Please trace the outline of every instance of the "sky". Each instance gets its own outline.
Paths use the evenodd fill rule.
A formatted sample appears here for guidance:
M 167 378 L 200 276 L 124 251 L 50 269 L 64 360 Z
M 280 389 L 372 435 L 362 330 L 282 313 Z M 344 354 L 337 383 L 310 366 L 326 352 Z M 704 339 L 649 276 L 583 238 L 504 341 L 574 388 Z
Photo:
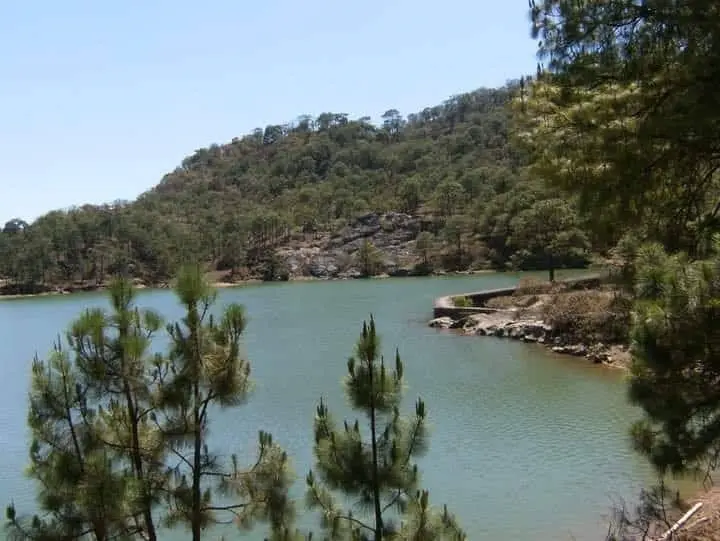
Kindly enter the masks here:
M 63 0 L 8 0 L 0 3 L 0 223 L 16 217 L 31 221 L 48 211 L 88 203 L 97 204 L 121 199 L 130 200 L 152 187 L 197 149 L 244 135 L 257 127 L 290 122 L 302 114 L 316 115 L 326 111 L 376 118 L 392 107 L 405 115 L 442 102 L 452 95 L 483 87 L 495 87 L 536 70 L 536 45 L 531 39 L 526 0 L 217 0 L 205 2 L 182 0 Z

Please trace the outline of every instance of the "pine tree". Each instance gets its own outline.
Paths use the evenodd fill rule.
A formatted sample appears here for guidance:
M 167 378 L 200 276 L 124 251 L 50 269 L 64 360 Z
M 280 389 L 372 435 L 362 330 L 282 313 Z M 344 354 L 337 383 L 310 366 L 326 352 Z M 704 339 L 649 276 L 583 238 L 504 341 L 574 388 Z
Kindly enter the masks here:
M 160 502 L 166 482 L 165 465 L 166 451 L 163 439 L 152 420 L 156 406 L 155 397 L 163 364 L 161 357 L 150 354 L 152 340 L 162 325 L 161 317 L 152 310 L 138 310 L 134 304 L 136 292 L 128 280 L 118 279 L 110 287 L 112 314 L 108 316 L 100 311 L 89 312 L 71 328 L 70 343 L 76 353 L 78 367 L 92 383 L 93 400 L 99 402 L 100 429 L 99 436 L 104 444 L 115 451 L 118 459 L 124 461 L 126 471 L 131 479 L 128 505 L 140 518 L 138 528 L 149 541 L 157 540 L 156 526 L 152 511 Z
M 705 474 L 717 468 L 720 445 L 720 325 L 720 250 L 711 260 L 689 262 L 683 257 L 666 255 L 658 245 L 650 245 L 639 250 L 636 266 L 636 293 L 639 299 L 633 332 L 634 359 L 630 381 L 630 399 L 644 410 L 645 418 L 633 427 L 634 441 L 637 449 L 648 458 L 660 474 L 691 472 Z
M 366 238 L 360 245 L 355 255 L 356 264 L 360 267 L 360 272 L 362 277 L 370 277 L 376 275 L 380 266 L 381 260 L 381 255 L 379 251 L 371 241 Z
M 197 541 L 203 528 L 217 520 L 216 514 L 224 510 L 234 515 L 240 527 L 250 528 L 256 519 L 269 521 L 274 539 L 288 539 L 294 508 L 286 493 L 293 479 L 286 455 L 267 433 L 260 432 L 260 454 L 253 467 L 241 471 L 234 456 L 226 469 L 206 447 L 210 408 L 239 405 L 247 396 L 250 386 L 248 362 L 241 357 L 240 339 L 247 322 L 241 305 L 229 305 L 217 322 L 208 315 L 214 296 L 197 267 L 188 267 L 179 275 L 177 292 L 188 313 L 182 322 L 168 327 L 172 345 L 169 355 L 150 354 L 150 344 L 163 323 L 154 311 L 141 311 L 134 306 L 135 293 L 129 281 L 117 280 L 110 285 L 111 313 L 98 309 L 86 311 L 69 327 L 66 350 L 59 341 L 47 362 L 34 359 L 28 420 L 32 433 L 30 475 L 40 483 L 39 502 L 44 516 L 23 520 L 11 504 L 6 511 L 12 536 L 39 541 L 61 541 L 91 537 L 97 541 L 140 538 L 154 541 L 161 521 L 171 526 L 178 522 L 189 524 Z M 227 505 L 214 504 L 216 497 L 235 500 Z
M 381 541 L 385 539 L 464 539 L 464 534 L 446 509 L 442 514 L 434 513 L 428 505 L 428 494 L 418 490 L 419 474 L 417 466 L 412 461 L 426 451 L 428 443 L 425 406 L 421 399 L 417 401 L 414 416 L 408 420 L 399 413 L 403 383 L 403 365 L 396 349 L 394 370 L 388 371 L 380 354 L 380 344 L 372 316 L 369 323 L 364 322 L 361 335 L 357 343 L 355 355 L 348 360 L 348 375 L 345 380 L 345 390 L 353 408 L 366 414 L 368 423 L 365 442 L 358 420 L 351 424 L 345 421 L 343 428 L 338 428 L 322 398 L 317 409 L 314 428 L 316 467 L 320 480 L 311 470 L 307 477 L 307 501 L 310 508 L 321 510 L 322 526 L 332 540 L 348 539 Z M 332 491 L 340 491 L 353 498 L 366 509 L 371 510 L 368 516 L 354 516 L 352 512 L 339 510 L 334 500 Z M 400 528 L 394 527 L 391 512 L 406 519 Z
M 7 512 L 15 531 L 34 538 L 76 538 L 88 533 L 99 540 L 142 533 L 149 541 L 157 539 L 153 511 L 164 483 L 163 443 L 149 421 L 149 414 L 152 410 L 151 389 L 155 382 L 158 368 L 148 353 L 152 338 L 161 325 L 160 317 L 150 311 L 141 312 L 133 306 L 134 292 L 129 282 L 119 279 L 110 285 L 111 314 L 99 309 L 86 311 L 70 327 L 67 336 L 68 350 L 58 342 L 48 362 L 37 360 L 33 361 L 29 419 L 32 436 L 30 475 L 40 482 L 40 508 L 49 515 L 43 521 L 37 517 L 28 525 L 21 525 L 12 506 Z
M 270 521 L 272 530 L 284 530 L 292 518 L 293 506 L 286 492 L 292 481 L 287 456 L 267 433 L 261 431 L 259 437 L 259 456 L 251 468 L 244 471 L 239 468 L 237 458 L 233 455 L 229 467 L 222 466 L 220 457 L 210 452 L 207 443 L 211 407 L 226 408 L 241 405 L 247 398 L 251 387 L 249 362 L 241 355 L 241 338 L 247 322 L 242 305 L 232 304 L 225 308 L 220 318 L 214 319 L 209 311 L 217 296 L 204 278 L 198 265 L 182 268 L 177 281 L 176 292 L 187 313 L 182 321 L 167 328 L 172 341 L 170 357 L 171 376 L 163 382 L 161 402 L 165 415 L 163 430 L 169 442 L 171 453 L 178 458 L 168 500 L 170 524 L 183 523 L 190 527 L 193 541 L 200 541 L 204 528 L 223 519 L 217 513 L 231 513 L 239 526 L 249 528 L 257 518 Z M 234 502 L 222 503 L 214 501 L 218 495 Z

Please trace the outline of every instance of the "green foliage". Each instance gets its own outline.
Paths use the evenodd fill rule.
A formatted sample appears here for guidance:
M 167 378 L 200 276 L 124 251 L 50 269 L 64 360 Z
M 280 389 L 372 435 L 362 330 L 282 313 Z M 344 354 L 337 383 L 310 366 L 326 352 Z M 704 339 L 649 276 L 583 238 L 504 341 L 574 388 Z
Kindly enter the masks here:
M 428 442 L 425 404 L 417 400 L 414 417 L 404 419 L 399 413 L 403 384 L 403 365 L 396 351 L 394 371 L 386 369 L 372 316 L 369 323 L 365 322 L 353 356 L 348 361 L 348 375 L 345 380 L 345 391 L 352 407 L 368 416 L 368 426 L 362 431 L 358 420 L 338 428 L 323 400 L 318 406 L 315 421 L 315 445 L 316 469 L 319 479 L 312 470 L 307 477 L 307 502 L 311 509 L 318 509 L 322 515 L 321 525 L 329 539 L 381 540 L 386 539 L 465 539 L 464 534 L 446 509 L 441 513 L 433 512 L 428 505 L 428 493 L 418 489 L 419 472 L 412 460 L 426 452 Z M 337 490 L 363 506 L 370 513 L 356 516 L 340 509 L 333 494 Z M 404 518 L 399 528 L 393 522 L 393 516 Z
M 157 388 L 159 361 L 149 353 L 150 341 L 161 326 L 161 320 L 154 312 L 137 310 L 133 305 L 134 293 L 128 281 L 118 280 L 110 288 L 111 314 L 99 309 L 87 311 L 70 326 L 67 335 L 67 350 L 58 343 L 48 361 L 35 359 L 33 363 L 28 420 L 32 434 L 30 475 L 40 483 L 39 504 L 47 519 L 34 518 L 28 525 L 17 519 L 13 523 L 15 529 L 32 538 L 50 538 L 77 537 L 80 532 L 88 532 L 98 539 L 133 536 L 142 527 L 150 539 L 155 539 L 155 522 L 151 513 L 161 500 L 166 474 L 163 462 L 166 455 L 161 435 L 147 417 L 153 406 L 152 394 Z
M 720 55 L 713 39 L 720 31 L 720 11 L 714 1 L 683 2 L 671 5 L 661 0 L 601 2 L 590 1 L 532 0 L 533 33 L 541 39 L 540 55 L 548 62 L 547 70 L 517 100 L 517 110 L 522 113 L 518 134 L 532 156 L 535 172 L 556 186 L 566 188 L 579 196 L 581 208 L 592 217 L 595 229 L 611 241 L 619 238 L 627 227 L 640 229 L 672 251 L 697 252 L 717 228 L 720 197 L 716 132 L 720 109 L 717 100 L 709 98 L 717 84 Z
M 571 266 L 585 266 L 588 262 L 589 241 L 578 223 L 577 217 L 568 203 L 561 199 L 540 200 L 513 218 L 511 222 L 513 234 L 508 244 L 517 248 L 517 253 L 510 259 L 516 267 L 522 269 L 533 268 L 538 265 L 538 260 L 544 261 L 549 271 L 549 281 L 554 281 L 556 266 L 569 262 Z
M 515 98 L 516 139 L 530 156 L 532 174 L 576 197 L 581 214 L 592 230 L 594 245 L 610 247 L 612 278 L 624 293 L 617 298 L 634 300 L 632 330 L 633 360 L 629 393 L 631 401 L 643 408 L 644 419 L 632 427 L 634 447 L 648 458 L 660 475 L 691 472 L 706 474 L 717 468 L 720 448 L 719 348 L 720 262 L 716 242 L 720 224 L 720 163 L 717 151 L 717 127 L 720 116 L 720 102 L 712 96 L 720 76 L 719 61 L 720 9 L 717 3 L 707 0 L 683 2 L 619 0 L 611 2 L 592 1 L 530 0 L 533 34 L 540 39 L 540 55 L 547 67 L 538 66 L 538 78 L 522 83 L 522 92 Z
M 358 266 L 363 277 L 370 277 L 378 274 L 383 256 L 370 240 L 364 238 L 355 256 L 355 261 Z
M 637 314 L 633 332 L 634 361 L 630 383 L 630 399 L 644 409 L 645 419 L 633 427 L 635 446 L 647 456 L 660 473 L 705 472 L 715 467 L 720 445 L 720 431 L 717 419 L 720 409 L 717 391 L 717 376 L 720 372 L 720 329 L 717 324 L 720 313 L 720 256 L 705 261 L 685 262 L 661 252 L 658 247 L 650 245 L 638 259 L 638 292 L 644 298 L 637 306 Z
M 417 236 L 415 243 L 415 249 L 421 260 L 420 265 L 429 272 L 431 268 L 431 254 L 433 253 L 436 241 L 434 235 L 428 231 L 423 231 Z
M 423 228 L 447 243 L 448 261 L 437 257 L 444 248 L 440 243 L 427 250 L 423 268 L 429 269 L 431 261 L 462 267 L 485 260 L 487 243 L 492 264 L 501 269 L 518 248 L 506 245 L 511 232 L 499 226 L 547 195 L 524 174 L 525 157 L 508 143 L 511 112 L 507 106 L 519 87 L 515 82 L 499 89 L 482 89 L 452 97 L 444 103 L 404 117 L 394 111 L 391 123 L 376 127 L 365 118 L 349 119 L 346 114 L 324 113 L 315 118 L 303 117 L 289 125 L 265 127 L 228 143 L 198 150 L 152 189 L 134 201 L 49 212 L 29 225 L 11 220 L 0 234 L 0 277 L 8 280 L 1 290 L 20 294 L 54 286 L 90 287 L 117 273 L 154 284 L 167 282 L 182 263 L 201 261 L 206 270 L 230 271 L 236 277 L 283 279 L 287 274 L 273 258 L 278 248 L 332 238 L 361 213 L 399 211 L 419 216 Z M 456 235 L 442 232 L 453 216 L 464 216 L 469 223 L 461 245 L 462 261 L 456 261 Z
M 455 307 L 472 307 L 472 302 L 468 297 L 464 296 L 454 296 L 456 297 L 452 297 L 452 302 Z
M 217 320 L 209 314 L 216 295 L 205 280 L 199 265 L 185 266 L 179 273 L 175 290 L 186 310 L 184 320 L 168 327 L 171 343 L 169 358 L 171 376 L 164 381 L 160 399 L 165 415 L 163 430 L 171 453 L 180 459 L 174 470 L 170 488 L 168 523 L 185 523 L 191 528 L 194 541 L 201 539 L 202 530 L 218 520 L 217 513 L 231 513 L 240 527 L 251 527 L 255 518 L 267 519 L 274 529 L 283 529 L 293 513 L 292 503 L 287 499 L 287 491 L 292 481 L 287 456 L 273 441 L 269 434 L 260 431 L 258 457 L 250 470 L 241 470 L 234 455 L 230 467 L 224 467 L 217 456 L 209 451 L 206 442 L 210 411 L 217 407 L 226 408 L 240 405 L 247 400 L 251 385 L 249 361 L 242 355 L 241 340 L 246 324 L 243 306 L 236 304 L 228 305 Z M 241 503 L 221 504 L 213 502 L 212 493 L 221 494 Z
M 449 252 L 446 256 L 445 261 L 445 267 L 452 269 L 467 268 L 467 246 L 470 242 L 469 235 L 471 234 L 473 225 L 471 219 L 463 215 L 453 215 L 446 220 L 443 232 L 443 237 L 446 243 L 450 248 Z
M 247 321 L 241 305 L 228 305 L 217 319 L 209 315 L 216 294 L 203 278 L 200 266 L 185 267 L 177 278 L 176 293 L 186 310 L 185 319 L 167 327 L 172 345 L 167 355 L 151 353 L 151 343 L 163 325 L 155 312 L 138 309 L 134 303 L 135 291 L 126 279 L 115 280 L 109 290 L 111 310 L 90 309 L 72 323 L 66 335 L 67 349 L 58 344 L 47 361 L 33 361 L 28 421 L 32 436 L 29 473 L 39 484 L 38 498 L 42 515 L 27 520 L 18 516 L 13 505 L 8 508 L 8 524 L 11 535 L 36 540 L 74 539 L 89 535 L 98 540 L 143 538 L 155 541 L 157 525 L 188 524 L 196 541 L 204 528 L 229 514 L 241 528 L 250 528 L 258 518 L 269 523 L 273 534 L 286 530 L 295 512 L 286 492 L 293 480 L 286 455 L 267 433 L 260 432 L 258 457 L 253 466 L 242 471 L 235 456 L 226 466 L 208 448 L 206 440 L 211 411 L 240 405 L 248 397 L 250 365 L 242 354 L 241 339 Z

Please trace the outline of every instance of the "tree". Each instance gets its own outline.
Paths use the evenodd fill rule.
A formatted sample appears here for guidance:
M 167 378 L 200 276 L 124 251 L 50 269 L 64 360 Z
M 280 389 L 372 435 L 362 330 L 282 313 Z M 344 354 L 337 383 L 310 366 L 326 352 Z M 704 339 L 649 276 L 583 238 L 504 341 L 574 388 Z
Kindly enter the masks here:
M 399 409 L 402 396 L 403 365 L 396 350 L 394 371 L 387 370 L 380 352 L 380 344 L 372 316 L 369 323 L 365 322 L 353 356 L 348 361 L 348 374 L 345 380 L 345 391 L 353 408 L 367 415 L 369 427 L 361 431 L 359 420 L 350 425 L 346 420 L 343 429 L 337 426 L 322 398 L 317 409 L 315 421 L 315 453 L 317 477 L 312 470 L 307 477 L 307 499 L 311 509 L 320 509 L 323 519 L 321 523 L 331 539 L 351 539 L 380 541 L 384 539 L 464 539 L 464 534 L 446 508 L 441 514 L 434 514 L 428 506 L 428 493 L 418 491 L 419 473 L 413 460 L 428 449 L 425 403 L 418 398 L 413 418 L 406 419 L 400 416 Z M 355 516 L 336 507 L 332 490 L 340 491 L 372 510 L 370 517 Z M 393 511 L 405 519 L 400 529 L 394 526 L 390 515 Z
M 30 475 L 42 486 L 39 495 L 41 509 L 47 516 L 42 519 L 35 517 L 28 526 L 16 518 L 14 507 L 9 512 L 14 529 L 31 538 L 49 539 L 76 538 L 88 533 L 99 540 L 120 536 L 132 536 L 141 532 L 151 541 L 157 538 L 153 511 L 160 501 L 165 479 L 164 444 L 148 417 L 153 410 L 152 394 L 158 381 L 160 363 L 149 354 L 150 342 L 162 323 L 158 315 L 151 311 L 140 311 L 133 305 L 134 293 L 128 281 L 119 279 L 110 286 L 111 314 L 100 309 L 88 310 L 72 324 L 67 334 L 68 350 L 58 343 L 48 361 L 33 360 L 29 420 L 32 435 Z
M 430 255 L 433 249 L 435 242 L 435 237 L 428 231 L 422 231 L 417 237 L 415 247 L 416 251 L 421 258 L 423 269 L 430 271 Z
M 451 216 L 447 221 L 443 233 L 446 242 L 453 247 L 453 252 L 451 258 L 454 262 L 453 264 L 457 269 L 463 266 L 464 246 L 464 241 L 467 235 L 472 230 L 472 224 L 469 218 L 463 215 Z
M 462 185 L 455 181 L 445 180 L 438 185 L 434 192 L 433 197 L 435 207 L 441 217 L 449 217 L 454 215 L 458 208 L 462 205 L 465 194 Z
M 218 320 L 208 314 L 215 296 L 196 265 L 180 272 L 176 291 L 188 314 L 182 321 L 168 327 L 172 345 L 169 355 L 151 354 L 152 341 L 161 327 L 161 319 L 153 311 L 139 310 L 134 303 L 135 292 L 126 279 L 115 280 L 110 287 L 111 313 L 98 309 L 87 311 L 69 327 L 66 349 L 58 342 L 48 361 L 33 361 L 29 418 L 32 437 L 30 475 L 40 483 L 39 502 L 44 516 L 23 521 L 11 504 L 7 512 L 12 533 L 37 541 L 80 539 L 89 535 L 98 540 L 142 538 L 152 541 L 157 539 L 156 526 L 161 523 L 189 525 L 196 541 L 204 528 L 228 512 L 242 528 L 250 528 L 256 519 L 269 522 L 273 537 L 286 531 L 294 516 L 294 506 L 286 494 L 293 479 L 286 455 L 267 433 L 259 432 L 259 455 L 253 466 L 242 471 L 235 456 L 226 468 L 208 448 L 207 439 L 211 409 L 238 406 L 249 393 L 249 365 L 242 355 L 240 342 L 246 321 L 241 305 L 228 305 Z
M 585 258 L 589 245 L 586 235 L 580 228 L 577 217 L 574 211 L 566 201 L 559 199 L 551 199 L 537 201 L 529 208 L 519 213 L 511 222 L 511 236 L 510 243 L 520 249 L 525 248 L 525 253 L 518 252 L 528 258 L 540 256 L 549 272 L 549 281 L 554 281 L 556 268 L 566 260 L 581 261 Z
M 135 291 L 127 279 L 117 279 L 110 287 L 112 314 L 108 316 L 100 310 L 89 311 L 72 326 L 69 336 L 70 345 L 75 353 L 77 365 L 89 385 L 92 401 L 100 402 L 110 399 L 105 408 L 99 406 L 98 411 L 102 424 L 102 430 L 99 434 L 100 441 L 116 451 L 116 460 L 129 463 L 136 497 L 131 506 L 141 518 L 142 530 L 150 541 L 154 541 L 157 537 L 153 511 L 160 501 L 165 482 L 164 460 L 166 453 L 161 437 L 149 419 L 155 407 L 152 395 L 156 391 L 161 369 L 161 359 L 150 354 L 151 341 L 161 326 L 161 317 L 151 310 L 141 311 L 134 306 Z
M 304 251 L 302 231 L 316 235 L 313 242 L 321 257 L 339 249 L 350 252 L 356 237 L 348 238 L 343 230 L 361 212 L 400 212 L 412 214 L 420 227 L 441 237 L 447 217 L 454 214 L 479 215 L 487 208 L 499 222 L 502 215 L 515 215 L 508 193 L 522 198 L 529 188 L 524 171 L 527 157 L 508 141 L 511 112 L 506 106 L 519 87 L 514 81 L 499 88 L 474 90 L 404 118 L 391 109 L 378 127 L 363 118 L 351 119 L 345 114 L 326 112 L 313 119 L 301 118 L 296 128 L 275 124 L 221 144 L 198 150 L 183 160 L 155 186 L 133 201 L 80 207 L 48 213 L 19 230 L 11 221 L 6 231 L 0 231 L 0 273 L 3 293 L 98 287 L 118 273 L 151 285 L 167 285 L 182 262 L 202 262 L 209 271 L 224 271 L 236 278 L 261 278 L 267 269 L 267 256 L 281 247 Z M 493 262 L 503 268 L 512 254 L 504 249 L 492 248 Z M 397 236 L 403 250 L 413 235 Z M 300 265 L 296 271 L 305 272 L 312 265 Z M 496 239 L 505 238 L 499 230 Z
M 242 355 L 240 341 L 246 325 L 244 309 L 238 303 L 227 306 L 217 320 L 208 314 L 216 295 L 204 278 L 198 264 L 182 268 L 177 280 L 176 293 L 187 313 L 182 321 L 167 328 L 171 339 L 170 361 L 172 377 L 163 383 L 161 401 L 166 412 L 163 432 L 169 440 L 170 450 L 179 460 L 170 489 L 169 523 L 185 523 L 191 528 L 193 541 L 200 541 L 203 529 L 218 520 L 217 513 L 230 513 L 241 527 L 250 527 L 256 518 L 268 519 L 273 530 L 283 530 L 292 517 L 293 507 L 287 495 L 291 480 L 286 454 L 275 444 L 269 434 L 260 431 L 258 459 L 248 471 L 240 470 L 235 454 L 229 467 L 222 467 L 218 457 L 209 451 L 206 441 L 212 407 L 224 408 L 241 405 L 247 398 L 250 388 L 250 364 Z M 213 492 L 230 497 L 241 502 L 224 504 L 213 502 Z
M 636 281 L 639 300 L 633 331 L 634 357 L 630 382 L 630 399 L 644 410 L 645 418 L 632 428 L 636 448 L 650 460 L 660 474 L 695 472 L 706 474 L 716 467 L 720 449 L 720 400 L 718 381 L 720 377 L 720 330 L 717 323 L 720 312 L 720 257 L 716 254 L 711 260 L 690 262 L 682 257 L 666 255 L 658 245 L 641 248 L 638 256 Z
M 521 138 L 530 144 L 534 160 L 553 183 L 579 194 L 582 208 L 602 219 L 603 226 L 616 222 L 616 234 L 629 225 L 635 227 L 650 221 L 654 236 L 672 251 L 694 251 L 702 238 L 717 230 L 720 205 L 716 125 L 720 116 L 720 104 L 709 96 L 718 79 L 720 54 L 713 38 L 720 32 L 720 11 L 713 1 L 684 2 L 671 6 L 665 2 L 622 0 L 615 2 L 532 0 L 531 9 L 534 35 L 541 39 L 540 58 L 549 65 L 517 100 L 517 107 L 525 112 Z
M 379 251 L 371 241 L 364 238 L 355 256 L 356 262 L 359 266 L 362 277 L 369 277 L 377 274 L 381 261 L 381 255 Z
M 6 222 L 2 230 L 3 233 L 12 235 L 24 231 L 28 227 L 28 223 L 23 220 L 18 218 L 15 218 Z
M 413 178 L 411 178 L 404 181 L 399 185 L 398 194 L 402 211 L 408 213 L 414 213 L 417 209 L 420 202 L 420 186 L 417 180 Z

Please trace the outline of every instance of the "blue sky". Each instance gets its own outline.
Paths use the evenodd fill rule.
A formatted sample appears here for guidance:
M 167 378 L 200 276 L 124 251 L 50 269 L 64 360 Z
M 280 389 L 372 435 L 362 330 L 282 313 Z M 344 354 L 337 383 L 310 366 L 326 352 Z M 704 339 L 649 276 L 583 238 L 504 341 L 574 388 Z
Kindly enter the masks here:
M 205 3 L 182 0 L 65 0 L 7 0 L 0 7 L 0 223 L 17 216 L 31 221 L 48 210 L 76 205 L 133 198 L 154 185 L 196 149 L 243 135 L 256 127 L 292 121 L 299 115 L 328 111 L 376 117 L 391 107 L 405 114 L 439 103 L 451 95 L 483 86 L 496 86 L 535 70 L 535 43 L 530 39 L 526 0 L 263 0 L 216 0 Z

